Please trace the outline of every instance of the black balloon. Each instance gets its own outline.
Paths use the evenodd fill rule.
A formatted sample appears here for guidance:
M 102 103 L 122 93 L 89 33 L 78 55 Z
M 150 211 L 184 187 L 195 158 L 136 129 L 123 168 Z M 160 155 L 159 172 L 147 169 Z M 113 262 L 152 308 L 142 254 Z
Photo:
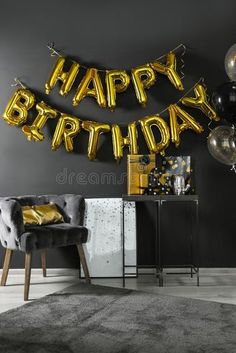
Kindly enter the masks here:
M 212 103 L 219 117 L 231 123 L 236 124 L 236 82 L 227 82 L 218 87 L 215 91 L 212 96 Z

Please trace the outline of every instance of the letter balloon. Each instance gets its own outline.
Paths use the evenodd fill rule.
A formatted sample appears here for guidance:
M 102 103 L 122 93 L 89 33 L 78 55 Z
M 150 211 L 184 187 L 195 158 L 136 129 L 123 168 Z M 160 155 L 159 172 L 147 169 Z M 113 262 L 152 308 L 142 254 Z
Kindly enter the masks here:
M 167 76 L 170 81 L 174 86 L 177 89 L 181 91 L 185 89 L 184 88 L 180 77 L 177 71 L 177 66 L 175 53 L 173 52 L 169 52 L 167 55 L 167 57 L 166 64 L 160 63 L 162 62 L 157 61 L 151 64 L 151 67 L 156 71 Z
M 206 90 L 203 85 L 199 84 L 197 84 L 194 88 L 195 97 L 185 97 L 181 99 L 181 103 L 187 106 L 200 109 L 203 113 L 211 119 L 217 121 L 219 120 L 219 117 L 218 117 L 216 112 L 211 106 L 208 101 Z
M 145 106 L 147 102 L 147 95 L 145 91 L 145 89 L 149 88 L 155 83 L 156 79 L 155 73 L 154 71 L 149 64 L 147 64 L 136 68 L 133 68 L 131 71 L 132 75 L 132 79 L 137 99 L 141 105 Z
M 32 108 L 35 102 L 35 96 L 33 93 L 26 89 L 17 89 L 19 90 L 15 91 L 6 108 L 3 114 L 3 119 L 10 125 L 18 126 L 26 122 L 28 116 L 28 112 L 30 108 Z
M 81 126 L 80 119 L 77 118 L 71 115 L 66 114 L 62 113 L 58 121 L 53 137 L 51 146 L 52 150 L 57 150 L 63 142 L 64 144 L 67 152 L 72 152 L 73 150 L 73 138 L 77 135 L 80 130 Z
M 74 82 L 79 71 L 79 67 L 80 67 L 79 63 L 73 62 L 68 72 L 63 70 L 65 63 L 66 59 L 63 57 L 59 57 L 45 85 L 45 88 L 46 94 L 49 94 L 58 81 L 61 81 L 62 83 L 59 93 L 63 96 L 67 95 L 71 89 Z
M 125 91 L 129 85 L 130 81 L 130 78 L 126 71 L 116 70 L 112 70 L 108 71 L 107 69 L 106 73 L 106 77 L 107 95 L 107 101 L 108 107 L 113 111 L 116 106 L 116 93 L 120 93 Z
M 127 137 L 123 137 L 119 125 L 115 124 L 112 125 L 112 135 L 113 151 L 115 159 L 118 161 L 123 157 L 123 148 L 126 146 L 130 147 L 129 148 L 129 153 L 132 154 L 138 154 L 138 145 L 137 141 L 138 135 L 136 126 L 136 122 L 133 122 L 128 124 L 128 135 Z
M 41 141 L 44 139 L 44 135 L 41 129 L 43 128 L 49 118 L 56 118 L 57 114 L 57 111 L 49 106 L 48 106 L 42 101 L 36 105 L 36 108 L 38 112 L 38 114 L 35 119 L 32 125 L 31 126 L 27 125 L 22 126 L 22 130 L 25 135 L 29 141 Z
M 170 135 L 169 128 L 167 124 L 160 116 L 156 115 L 152 116 L 148 116 L 140 120 L 139 120 L 143 134 L 147 144 L 150 153 L 154 153 L 164 155 L 165 153 L 165 149 L 169 146 L 170 140 Z M 152 129 L 153 126 L 157 127 L 159 131 L 161 136 L 161 140 L 157 143 L 154 135 Z
M 93 121 L 83 121 L 82 124 L 82 128 L 85 130 L 89 132 L 88 152 L 88 156 L 89 160 L 94 160 L 96 157 L 97 150 L 98 148 L 98 144 L 99 138 L 102 133 L 106 133 L 110 131 L 110 125 L 108 124 L 95 122 Z
M 199 134 L 204 131 L 203 127 L 189 114 L 178 106 L 177 104 L 172 104 L 168 107 L 170 119 L 171 141 L 176 144 L 175 145 L 177 148 L 180 144 L 180 134 L 185 130 L 190 129 Z M 178 118 L 182 119 L 182 124 L 178 124 Z
M 73 99 L 73 105 L 76 106 L 80 103 L 82 99 L 88 96 L 94 97 L 97 101 L 98 105 L 103 108 L 106 107 L 106 100 L 101 80 L 97 69 L 93 68 L 89 68 L 86 72 L 86 73 L 79 85 L 79 86 Z M 92 84 L 92 88 L 90 88 L 91 83 Z

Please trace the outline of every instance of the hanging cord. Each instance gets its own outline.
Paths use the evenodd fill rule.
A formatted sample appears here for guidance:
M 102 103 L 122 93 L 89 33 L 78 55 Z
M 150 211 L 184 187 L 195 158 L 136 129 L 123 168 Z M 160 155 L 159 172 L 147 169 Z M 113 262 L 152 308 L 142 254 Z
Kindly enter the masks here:
M 27 88 L 18 77 L 15 77 L 14 79 L 14 83 L 10 85 L 12 86 L 10 87 L 20 87 L 24 89 L 26 89 Z
M 179 49 L 183 49 L 183 54 L 185 54 L 186 50 L 186 46 L 182 43 L 178 45 L 178 46 L 171 50 L 167 53 L 164 54 L 155 59 L 154 60 L 154 61 L 158 61 L 166 57 L 167 56 L 169 52 L 172 52 L 176 53 Z
M 185 77 L 184 69 L 185 65 L 184 59 L 185 53 L 186 55 L 187 47 L 183 44 L 181 44 L 183 49 L 183 50 L 180 57 L 181 66 L 180 67 L 181 79 L 184 79 Z
M 14 78 L 14 83 L 10 85 L 12 86 L 10 87 L 19 87 L 24 89 L 28 89 L 28 88 L 24 83 L 23 85 L 22 81 L 17 77 Z M 40 102 L 42 100 L 36 95 L 35 94 L 36 102 Z M 53 110 L 57 112 L 58 114 L 61 112 L 54 107 L 53 108 L 53 109 Z
M 230 169 L 230 171 L 234 171 L 236 174 L 236 164 L 233 164 Z M 235 126 L 233 123 L 231 127 L 233 130 L 235 134 Z
M 47 48 L 48 48 L 50 52 L 50 56 L 52 57 L 57 56 L 61 56 L 61 55 L 55 48 L 55 43 L 53 42 L 51 42 L 47 44 Z
M 211 125 L 213 121 L 211 120 L 210 120 L 207 126 L 208 126 L 208 130 L 211 132 L 213 129 L 212 130 Z
M 230 170 L 230 171 L 234 171 L 236 174 L 236 164 L 233 164 Z
M 203 84 L 204 88 L 206 93 L 206 96 L 209 103 L 211 100 L 211 98 L 208 93 L 208 89 L 203 79 L 202 86 Z M 210 126 L 212 122 L 211 120 L 210 123 L 208 125 L 209 130 L 212 131 L 212 128 L 211 130 Z M 208 114 L 209 119 L 210 117 Z M 209 114 L 211 113 L 207 113 Z
M 185 64 L 184 65 L 184 60 L 183 58 L 186 52 L 186 46 L 182 43 L 170 51 L 175 53 L 182 49 L 182 52 L 180 58 L 181 64 L 180 71 L 181 75 L 181 79 L 182 79 L 186 76 L 185 75 L 183 71 Z M 46 45 L 50 52 L 50 56 L 53 57 L 57 56 L 59 57 L 63 56 L 62 53 L 55 48 L 55 42 L 51 42 Z M 153 62 L 158 61 L 164 58 L 169 54 L 167 53 L 166 53 L 157 58 L 150 62 Z M 80 67 L 86 70 L 90 67 L 83 65 L 81 65 L 80 63 Z M 100 69 L 96 69 L 100 72 L 104 72 L 104 74 L 107 70 Z M 76 61 L 72 60 L 70 61 L 74 62 Z
M 204 83 L 204 78 L 202 77 L 187 91 L 186 92 L 183 96 L 179 98 L 179 100 L 174 103 L 171 104 L 177 104 L 185 97 L 191 92 L 192 92 L 197 85 L 201 83 Z M 160 115 L 168 110 L 169 106 L 167 107 L 158 113 L 154 114 L 154 115 L 158 115 L 156 116 Z
M 177 104 L 185 97 L 191 92 L 192 92 L 197 85 L 201 83 L 204 83 L 204 79 L 205 78 L 201 77 L 186 93 L 179 98 L 180 99 L 173 103 L 172 103 L 169 105 L 164 109 L 157 113 L 156 113 L 152 115 L 159 116 L 163 113 L 167 111 L 168 111 L 169 106 L 172 104 Z M 15 77 L 14 79 L 14 83 L 10 85 L 12 86 L 10 87 L 20 87 L 26 89 L 27 89 L 27 86 L 23 84 L 21 80 L 19 78 Z M 212 131 L 209 126 L 212 121 L 210 121 L 208 125 L 209 129 Z M 232 125 L 233 128 L 236 128 L 234 127 L 236 126 Z M 58 111 L 57 111 L 58 113 L 60 112 Z M 59 54 L 54 54 L 57 55 Z
M 181 48 L 182 51 L 180 56 L 180 60 L 181 64 L 180 69 L 181 79 L 183 79 L 185 77 L 184 68 L 185 67 L 184 58 L 187 48 L 183 43 L 182 43 L 178 45 L 178 46 L 171 50 L 171 52 L 177 53 Z M 169 54 L 167 53 L 166 53 L 161 56 L 155 59 L 154 62 L 157 61 L 159 61 L 166 57 Z

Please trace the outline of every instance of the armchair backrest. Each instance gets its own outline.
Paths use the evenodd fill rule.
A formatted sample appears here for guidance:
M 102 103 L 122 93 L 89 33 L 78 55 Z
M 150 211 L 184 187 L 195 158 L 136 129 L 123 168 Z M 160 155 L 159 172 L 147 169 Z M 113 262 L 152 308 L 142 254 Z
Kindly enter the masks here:
M 21 235 L 25 230 L 22 213 L 21 206 L 26 206 L 39 205 L 46 204 L 52 202 L 56 204 L 60 212 L 62 213 L 66 223 L 69 223 L 73 225 L 83 225 L 84 217 L 85 204 L 84 199 L 81 195 L 69 194 L 65 194 L 63 195 L 42 195 L 38 196 L 36 195 L 12 197 L 6 197 L 0 199 L 0 240 L 3 246 L 3 247 L 15 250 L 19 248 L 18 240 Z

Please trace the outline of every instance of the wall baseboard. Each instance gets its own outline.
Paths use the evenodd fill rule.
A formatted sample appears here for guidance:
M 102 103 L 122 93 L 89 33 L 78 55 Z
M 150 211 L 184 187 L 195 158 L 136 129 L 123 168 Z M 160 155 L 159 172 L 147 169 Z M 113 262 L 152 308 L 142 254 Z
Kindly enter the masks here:
M 73 276 L 78 277 L 79 275 L 79 269 L 67 268 L 48 268 L 46 272 L 52 276 Z M 16 276 L 20 275 L 24 275 L 24 269 L 22 268 L 18 268 L 20 269 L 10 269 L 9 271 L 9 275 L 16 275 Z M 42 269 L 40 268 L 32 268 L 31 272 L 33 276 L 34 275 L 42 275 Z M 0 275 L 2 272 L 2 270 L 0 270 Z
M 236 275 L 236 268 L 200 268 L 200 275 L 202 276 L 227 275 Z M 68 268 L 50 268 L 46 270 L 50 275 L 55 276 L 71 276 L 78 277 L 79 275 L 79 271 L 78 269 Z M 17 276 L 20 275 L 24 275 L 24 269 L 10 269 L 9 275 L 13 275 Z M 155 268 L 139 268 L 139 272 L 142 273 L 151 274 L 149 275 L 155 274 Z M 186 272 L 186 269 L 180 268 L 174 268 L 169 269 L 165 269 L 164 272 L 170 274 L 177 271 L 181 273 L 182 272 Z M 33 268 L 32 271 L 32 275 L 41 275 L 42 273 L 42 269 L 40 268 Z M 2 272 L 0 268 L 0 276 Z
M 228 275 L 226 274 L 232 275 L 236 275 L 236 268 L 205 268 L 201 267 L 199 268 L 201 276 L 202 275 L 221 275 L 223 274 Z M 164 271 L 164 273 L 168 273 L 169 274 L 177 272 L 179 273 L 183 273 L 183 274 L 190 271 L 190 269 L 188 268 L 165 268 Z M 156 270 L 153 266 L 153 268 L 144 268 L 140 267 L 139 270 L 140 273 L 149 274 L 155 274 Z

